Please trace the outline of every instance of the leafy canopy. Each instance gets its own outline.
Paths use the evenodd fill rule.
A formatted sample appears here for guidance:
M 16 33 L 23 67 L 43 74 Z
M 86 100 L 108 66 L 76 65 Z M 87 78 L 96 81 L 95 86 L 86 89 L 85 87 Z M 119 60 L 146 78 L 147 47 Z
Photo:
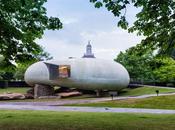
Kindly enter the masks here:
M 101 8 L 99 7 L 105 6 L 109 12 L 110 10 L 114 15 L 115 16 L 121 18 L 118 22 L 118 26 L 124 29 L 128 29 L 129 32 L 135 32 L 139 35 L 142 35 L 146 37 L 146 38 L 142 40 L 142 46 L 149 46 L 149 48 L 154 49 L 159 49 L 159 54 L 171 54 L 175 47 L 175 1 L 173 0 L 91 0 L 89 1 L 94 3 L 96 8 Z M 128 5 L 131 4 L 135 7 L 140 9 L 142 10 L 138 13 L 136 15 L 137 18 L 133 26 L 129 27 L 126 16 L 127 10 L 127 5 Z
M 116 61 L 122 64 L 126 68 L 129 73 L 132 82 L 133 81 L 139 81 L 141 82 L 146 81 L 150 81 L 154 80 L 154 76 L 152 72 L 152 68 L 154 64 L 152 64 L 154 57 L 151 50 L 149 51 L 148 51 L 142 55 L 141 55 L 137 52 L 136 47 L 131 47 L 124 52 L 120 52 L 120 53 L 115 60 Z
M 168 56 L 159 56 L 155 54 L 154 53 L 152 50 L 147 50 L 146 53 L 139 53 L 137 50 L 137 49 L 139 45 L 135 46 L 137 47 L 132 47 L 128 49 L 124 52 L 120 52 L 120 53 L 115 60 L 116 61 L 122 64 L 128 71 L 132 82 L 133 81 L 139 81 L 143 83 L 150 82 L 155 83 L 155 82 L 159 83 L 166 82 L 175 82 L 175 60 L 172 58 Z
M 35 39 L 41 38 L 44 33 L 44 30 L 49 29 L 55 30 L 56 29 L 60 29 L 62 28 L 62 24 L 59 19 L 60 18 L 52 17 L 48 17 L 46 14 L 46 8 L 42 5 L 48 0 L 0 0 L 0 55 L 2 55 L 5 59 L 6 65 L 12 65 L 13 62 L 21 62 L 26 61 L 37 58 L 37 54 L 38 55 L 44 52 L 43 51 L 42 47 L 38 45 L 35 41 L 37 40 Z

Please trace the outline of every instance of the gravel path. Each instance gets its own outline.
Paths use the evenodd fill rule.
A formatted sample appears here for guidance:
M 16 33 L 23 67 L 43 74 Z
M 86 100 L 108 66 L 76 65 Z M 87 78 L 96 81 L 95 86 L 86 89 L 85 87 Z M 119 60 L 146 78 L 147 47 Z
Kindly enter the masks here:
M 102 107 L 77 107 L 61 106 L 42 106 L 26 105 L 7 105 L 3 104 L 5 105 L 0 105 L 0 109 L 3 110 L 36 110 L 53 111 L 69 111 L 86 112 L 107 112 L 124 113 L 142 113 L 159 114 L 175 114 L 175 110 L 170 110 L 154 109 L 146 109 L 130 108 L 118 108 Z
M 40 106 L 59 106 L 67 104 L 75 104 L 90 103 L 100 102 L 107 101 L 111 101 L 111 98 L 110 97 L 106 97 L 104 98 L 97 98 L 81 99 L 73 99 L 69 100 L 69 99 L 62 100 L 58 99 L 58 101 L 37 102 L 11 102 L 7 101 L 9 102 L 0 102 L 0 106 L 3 105 L 32 105 L 37 106 L 35 105 Z M 114 97 L 113 100 L 119 100 L 134 99 L 139 99 L 146 98 L 150 97 L 157 96 L 156 94 L 148 94 L 150 95 L 135 96 L 119 97 Z M 175 93 L 168 93 L 164 94 L 159 94 L 159 96 L 171 95 L 175 95 Z
M 127 113 L 145 113 L 164 114 L 175 114 L 175 110 L 171 110 L 155 109 L 148 109 L 130 108 L 119 108 L 101 107 L 78 107 L 62 106 L 60 105 L 69 104 L 88 103 L 98 102 L 105 101 L 109 101 L 112 99 L 108 97 L 109 98 L 97 98 L 87 99 L 63 100 L 54 101 L 42 102 L 0 102 L 0 109 L 3 110 L 37 110 L 56 111 L 71 111 L 90 112 L 108 112 Z M 156 94 L 153 94 L 149 95 L 145 95 L 133 97 L 115 97 L 114 100 L 118 100 L 133 99 L 138 99 L 145 98 L 149 97 L 156 96 Z M 168 93 L 166 94 L 158 94 L 162 96 L 165 95 L 175 95 L 175 93 Z

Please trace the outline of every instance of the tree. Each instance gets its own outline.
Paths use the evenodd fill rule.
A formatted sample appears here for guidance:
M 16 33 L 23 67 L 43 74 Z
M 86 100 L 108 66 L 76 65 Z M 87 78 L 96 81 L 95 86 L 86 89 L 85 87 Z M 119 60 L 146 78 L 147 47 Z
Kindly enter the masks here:
M 4 59 L 1 55 L 0 57 L 0 80 L 24 80 L 24 74 L 27 68 L 32 64 L 36 62 L 44 60 L 48 60 L 52 59 L 52 58 L 49 53 L 45 52 L 43 51 L 45 50 L 41 50 L 41 52 L 35 56 L 33 56 L 35 57 L 27 61 L 19 62 L 15 64 L 15 67 L 11 66 L 6 67 L 3 59 Z M 42 47 L 41 49 L 43 49 Z
M 154 76 L 152 72 L 152 65 L 149 64 L 151 64 L 154 57 L 152 53 L 152 51 L 148 51 L 148 52 L 142 55 L 141 55 L 134 49 L 137 47 L 132 47 L 128 49 L 124 52 L 126 53 L 120 52 L 120 53 L 115 60 L 116 61 L 120 63 L 128 70 L 131 80 L 132 81 L 136 81 L 143 82 L 150 81 L 154 80 Z
M 110 11 L 114 14 L 114 16 L 120 17 L 120 19 L 118 22 L 118 26 L 119 26 L 124 29 L 128 29 L 129 32 L 137 32 L 138 35 L 142 35 L 146 38 L 142 40 L 141 45 L 146 46 L 154 50 L 154 49 L 158 49 L 159 50 L 159 54 L 166 54 L 171 55 L 172 52 L 175 47 L 175 17 L 175 1 L 173 0 L 91 0 L 89 1 L 94 3 L 96 8 L 100 8 L 100 7 L 104 6 Z M 127 6 L 128 4 L 132 4 L 135 8 L 139 8 L 142 10 L 137 14 L 136 15 L 137 19 L 132 27 L 129 27 L 126 16 L 127 10 Z M 142 49 L 143 52 L 144 48 L 144 47 Z
M 16 68 L 15 69 L 14 73 L 13 74 L 13 79 L 18 80 L 24 80 L 24 75 L 27 68 L 32 64 L 36 62 L 36 60 L 32 60 L 34 61 L 30 61 L 22 63 L 18 63 Z
M 155 79 L 159 81 L 168 83 L 169 82 L 174 82 L 175 80 L 175 62 L 172 58 L 168 57 L 159 57 L 155 59 L 155 64 L 157 65 L 153 72 L 155 76 Z
M 38 54 L 36 55 L 34 59 L 30 59 L 29 61 L 21 62 L 19 62 L 17 63 L 15 68 L 13 72 L 12 70 L 13 76 L 12 80 L 13 79 L 18 80 L 24 80 L 24 75 L 27 68 L 32 64 L 39 61 L 48 60 L 52 59 L 54 57 L 51 57 L 49 53 L 45 52 L 43 51 L 45 50 L 42 51 Z
M 145 53 L 141 53 L 137 51 L 139 45 L 135 46 L 137 47 L 132 47 L 128 49 L 123 53 L 124 52 L 120 52 L 120 53 L 115 60 L 116 61 L 122 64 L 128 71 L 132 82 L 133 81 L 139 81 L 144 83 L 148 82 L 157 83 L 175 83 L 175 60 L 172 58 L 168 56 L 160 56 L 157 54 L 153 54 L 155 53 L 151 50 L 150 50 Z
M 59 19 L 60 18 L 52 17 L 48 17 L 46 14 L 46 8 L 42 5 L 48 0 L 0 0 L 0 53 L 4 58 L 5 67 L 13 65 L 14 62 L 19 63 L 17 62 L 22 62 L 37 58 L 39 57 L 36 57 L 42 53 L 45 55 L 42 48 L 36 43 L 36 39 L 41 38 L 44 33 L 44 30 L 49 29 L 55 30 L 56 29 L 60 29 L 62 28 L 62 24 Z

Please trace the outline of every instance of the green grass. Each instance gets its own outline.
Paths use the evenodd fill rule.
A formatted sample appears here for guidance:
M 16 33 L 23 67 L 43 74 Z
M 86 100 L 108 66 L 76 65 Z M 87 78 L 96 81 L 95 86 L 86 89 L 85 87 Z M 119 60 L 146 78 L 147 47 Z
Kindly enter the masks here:
M 27 93 L 25 92 L 31 88 L 28 87 L 10 87 L 6 88 L 2 88 L 4 89 L 0 88 L 0 94 L 7 93 Z
M 175 92 L 175 88 L 171 88 L 159 87 L 140 87 L 138 88 L 132 89 L 130 88 L 124 89 L 120 92 L 120 96 L 137 96 L 147 94 L 156 94 L 156 92 L 154 91 L 159 90 L 159 93 L 171 93 Z
M 175 109 L 175 95 L 170 95 L 172 96 L 160 96 L 152 97 L 141 99 L 131 99 L 121 100 L 117 100 L 102 102 L 93 103 L 83 104 L 73 104 L 70 106 L 83 106 L 100 107 L 116 107 L 133 108 L 144 108 L 161 109 Z
M 123 113 L 125 114 L 117 113 L 104 113 L 72 112 L 59 112 L 37 111 L 13 111 L 1 110 L 0 113 L 0 129 L 3 130 L 174 130 L 175 128 L 175 115 L 171 114 L 167 115 L 155 114 L 135 114 Z

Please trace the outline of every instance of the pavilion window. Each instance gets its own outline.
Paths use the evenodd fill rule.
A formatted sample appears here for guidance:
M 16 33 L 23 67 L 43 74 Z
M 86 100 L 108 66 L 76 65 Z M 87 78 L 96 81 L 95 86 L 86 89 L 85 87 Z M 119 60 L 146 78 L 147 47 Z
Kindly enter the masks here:
M 59 74 L 59 78 L 69 78 L 71 74 L 70 71 L 70 65 L 59 65 L 58 70 Z

